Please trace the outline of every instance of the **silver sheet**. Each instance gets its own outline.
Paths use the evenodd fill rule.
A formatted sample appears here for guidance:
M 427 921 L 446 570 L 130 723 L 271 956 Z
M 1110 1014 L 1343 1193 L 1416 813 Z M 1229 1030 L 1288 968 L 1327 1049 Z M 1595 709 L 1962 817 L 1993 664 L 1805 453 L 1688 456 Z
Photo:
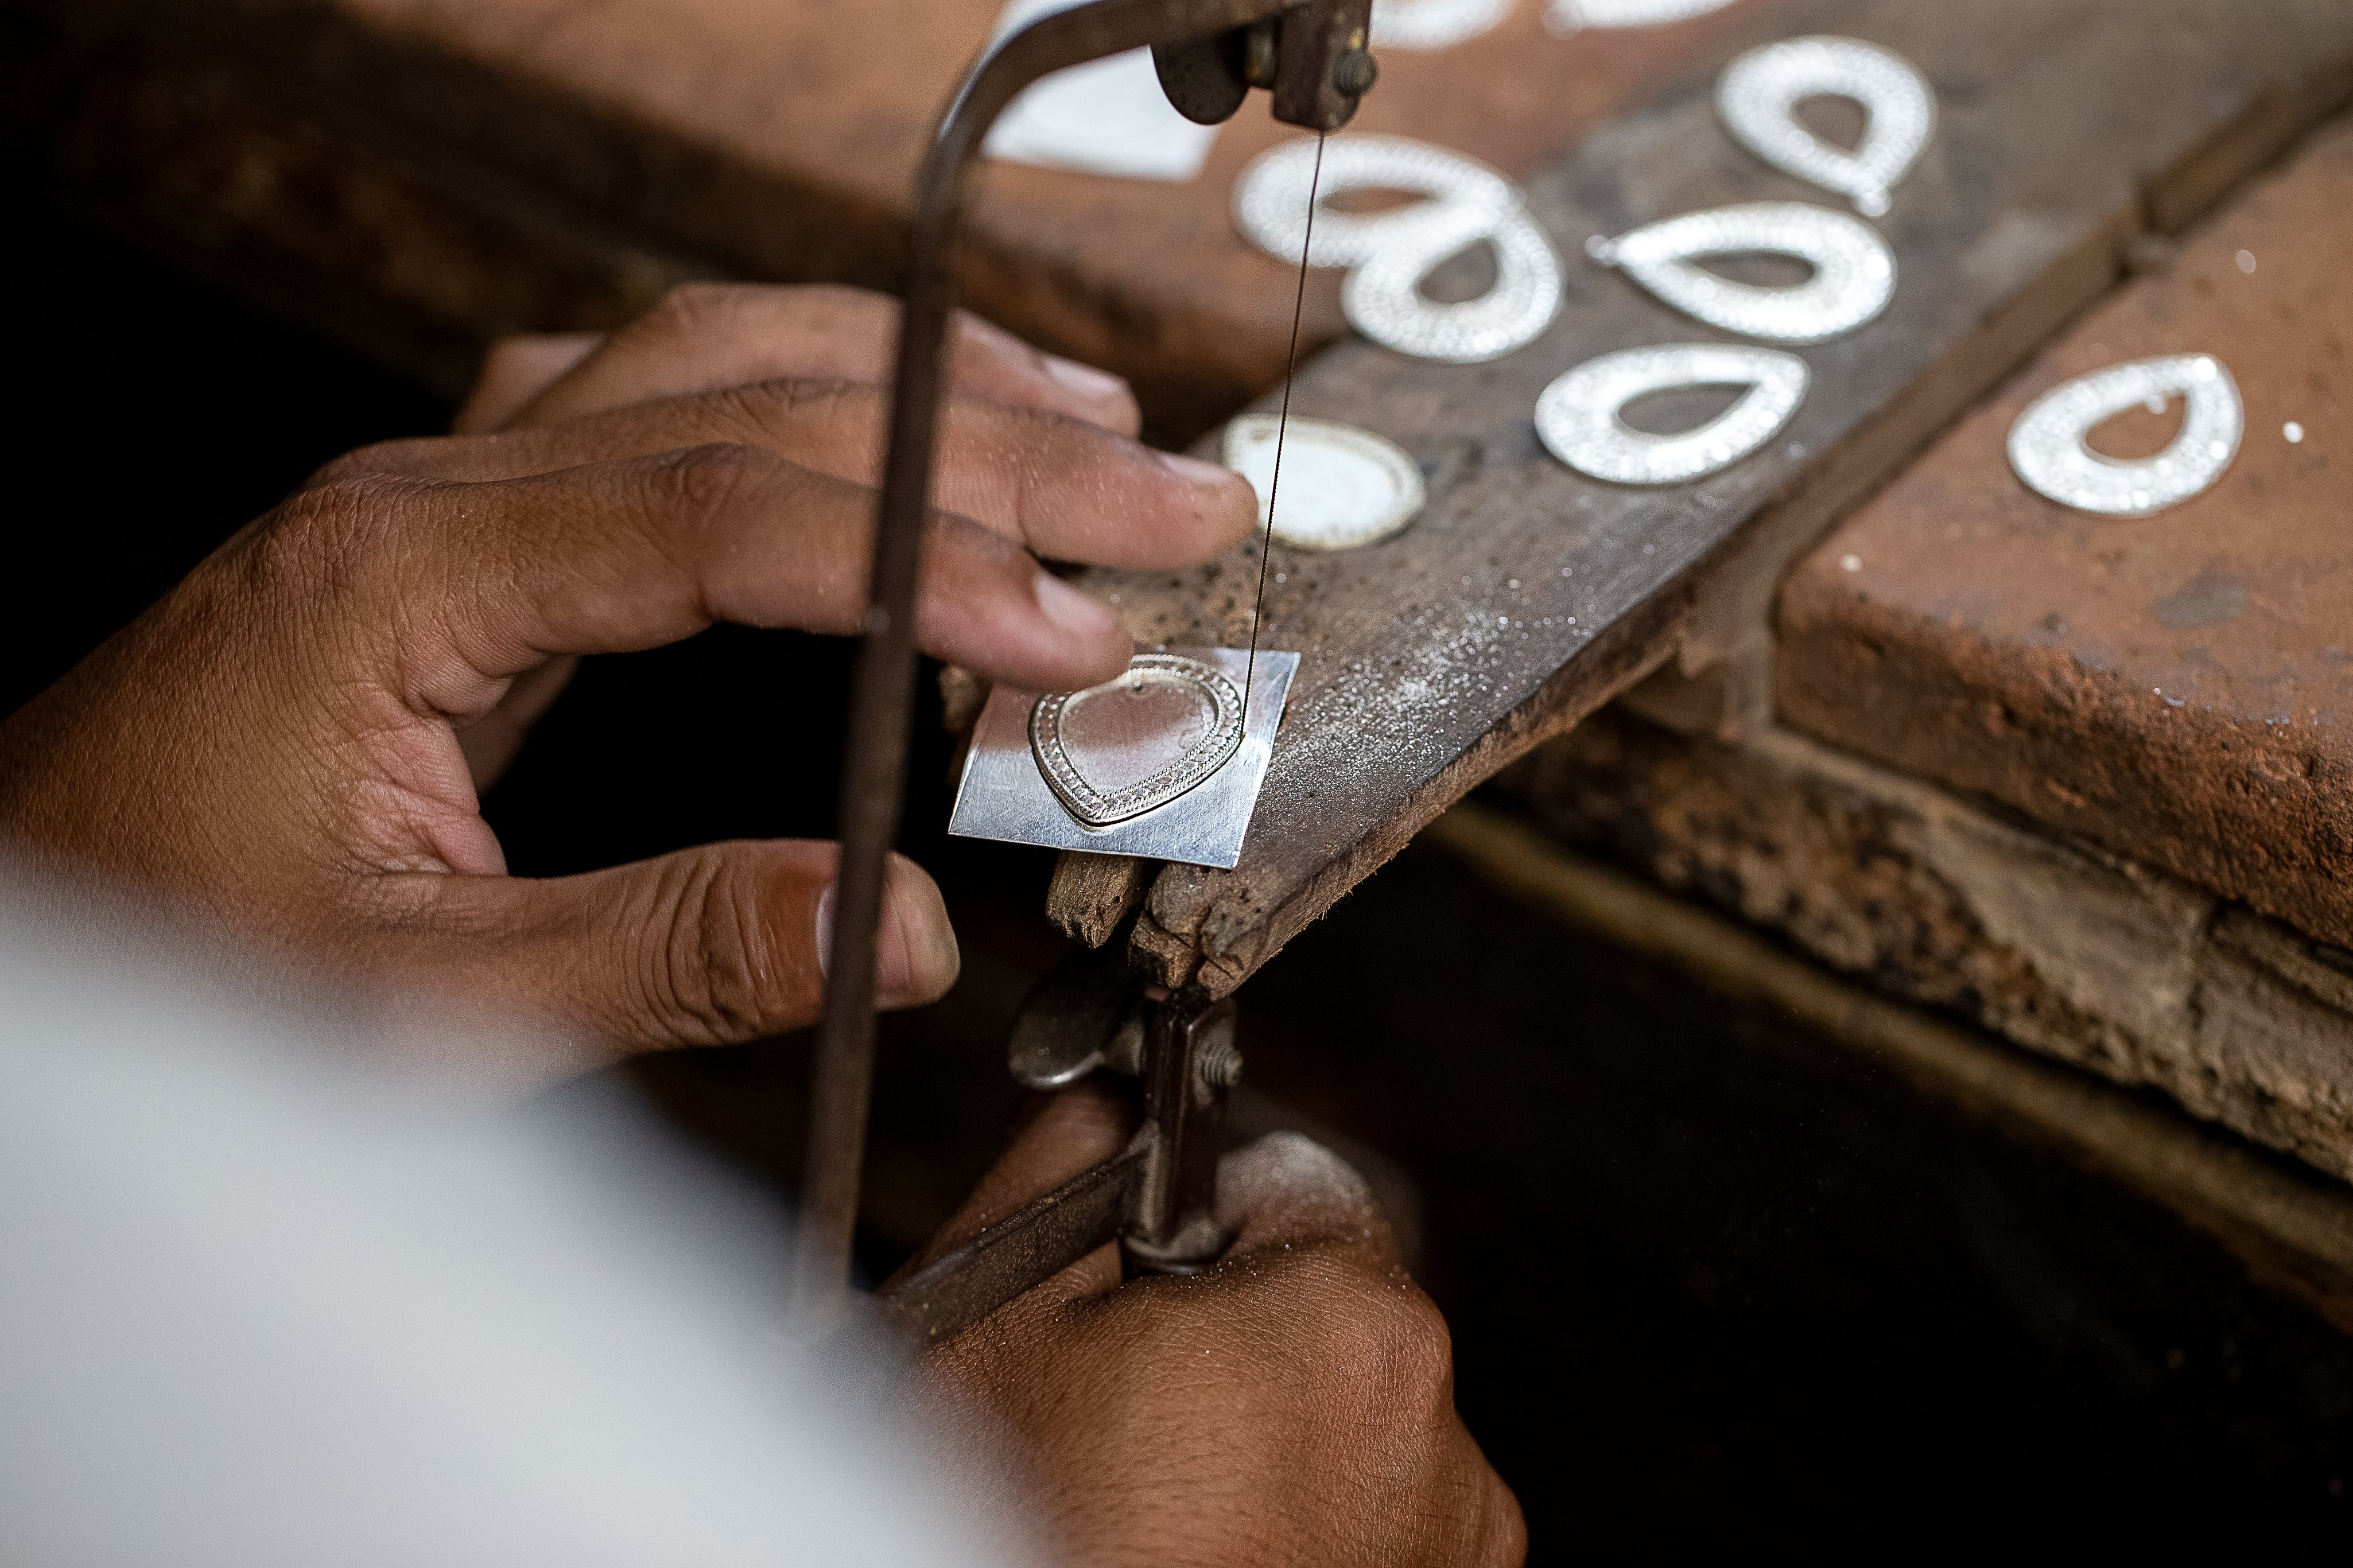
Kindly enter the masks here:
M 1243 737 L 1231 760 L 1199 784 L 1166 804 L 1100 830 L 1083 826 L 1066 810 L 1040 772 L 1031 744 L 1029 716 L 1041 694 L 1000 686 L 994 690 L 977 725 L 949 826 L 955 836 L 1231 868 L 1238 861 L 1268 768 L 1273 741 L 1301 657 L 1296 653 L 1261 650 L 1257 656 Z M 1142 652 L 1174 654 L 1211 665 L 1239 686 L 1250 666 L 1247 649 L 1157 647 Z M 1173 737 L 1171 748 L 1186 744 L 1185 737 Z

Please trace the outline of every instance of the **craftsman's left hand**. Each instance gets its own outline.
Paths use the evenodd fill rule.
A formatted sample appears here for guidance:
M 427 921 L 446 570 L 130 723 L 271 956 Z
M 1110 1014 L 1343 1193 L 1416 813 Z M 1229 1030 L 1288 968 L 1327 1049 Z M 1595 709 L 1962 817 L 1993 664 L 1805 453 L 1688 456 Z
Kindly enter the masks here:
M 1401 1268 L 1390 1230 L 1362 1178 L 1336 1157 L 1297 1134 L 1275 1134 L 1222 1160 L 1219 1217 L 1238 1234 L 1228 1254 L 1206 1274 L 1121 1281 L 1116 1248 L 1107 1247 L 926 1353 L 914 1369 L 913 1412 L 1024 1485 L 1027 1509 L 1075 1568 L 1518 1568 L 1526 1552 L 1521 1511 L 1454 1409 L 1451 1341 L 1443 1318 Z M 1121 1148 L 1134 1123 L 1119 1098 L 1091 1083 L 1034 1102 L 1011 1147 L 925 1256 L 932 1258 Z
M 493 765 L 520 731 L 510 700 L 576 654 L 652 648 L 723 621 L 849 634 L 862 613 L 887 391 L 843 373 L 879 374 L 893 327 L 888 303 L 836 290 L 702 290 L 603 344 L 566 345 L 476 400 L 533 427 L 389 444 L 343 458 L 216 552 L 148 612 L 0 728 L 0 835 L 11 853 L 165 902 L 198 923 L 358 986 L 504 1014 L 556 1051 L 471 1067 L 528 1082 L 643 1048 L 750 1039 L 814 1020 L 835 847 L 796 841 L 721 844 L 563 880 L 512 879 L 479 806 L 461 733 L 506 720 L 510 733 L 473 759 Z M 1250 531 L 1256 509 L 1240 477 L 1135 444 L 1132 399 L 967 321 L 955 347 L 916 632 L 925 649 L 995 678 L 1045 689 L 1094 684 L 1124 668 L 1131 641 L 1113 610 L 1042 570 L 1033 553 L 1127 566 L 1175 566 L 1217 554 Z M 913 863 L 894 859 L 888 883 L 879 986 L 885 1005 L 933 1000 L 954 980 L 957 949 L 936 889 Z

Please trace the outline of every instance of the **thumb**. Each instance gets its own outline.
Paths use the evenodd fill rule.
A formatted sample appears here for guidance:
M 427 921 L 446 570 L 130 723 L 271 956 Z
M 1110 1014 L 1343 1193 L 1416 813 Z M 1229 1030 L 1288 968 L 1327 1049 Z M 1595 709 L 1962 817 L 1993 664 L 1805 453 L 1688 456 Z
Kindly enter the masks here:
M 1337 1155 L 1298 1132 L 1282 1131 L 1267 1135 L 1220 1160 L 1218 1201 L 1219 1219 L 1237 1234 L 1227 1258 L 1245 1259 L 1288 1251 L 1331 1248 L 1350 1252 L 1380 1271 L 1399 1266 L 1399 1257 L 1392 1231 L 1364 1177 Z
M 820 1015 L 839 847 L 828 842 L 785 840 L 720 843 L 606 870 L 553 880 L 478 876 L 440 878 L 433 931 L 416 958 L 435 981 L 567 1033 L 586 1033 L 622 1054 L 679 1047 L 738 1043 L 808 1026 Z M 945 994 L 960 970 L 957 944 L 938 888 L 915 863 L 894 854 L 887 868 L 878 954 L 877 1001 L 883 1008 L 922 1005 Z

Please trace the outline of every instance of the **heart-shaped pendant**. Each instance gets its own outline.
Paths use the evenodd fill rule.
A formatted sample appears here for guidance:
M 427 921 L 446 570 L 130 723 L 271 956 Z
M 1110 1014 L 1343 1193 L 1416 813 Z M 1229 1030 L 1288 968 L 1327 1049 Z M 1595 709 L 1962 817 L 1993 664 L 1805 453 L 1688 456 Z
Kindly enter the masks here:
M 1866 216 L 1883 216 L 1890 208 L 1890 193 L 1908 172 L 1928 142 L 1936 121 L 1936 100 L 1927 84 L 1910 64 L 1894 53 L 1857 40 L 1828 37 L 1798 37 L 1751 50 L 1731 64 L 1718 84 L 1718 110 L 1732 135 L 1763 160 L 1803 180 L 1846 195 Z M 1862 144 L 1852 152 L 1828 142 L 1795 118 L 1797 104 L 1817 96 L 1843 97 L 1861 104 L 1869 119 Z
M 1724 331 L 1773 342 L 1812 344 L 1840 336 L 1876 318 L 1892 300 L 1896 279 L 1895 257 L 1874 228 L 1845 214 L 1802 204 L 1764 202 L 1697 212 L 1646 225 L 1613 240 L 1596 236 L 1586 247 L 1595 259 L 1621 270 L 1667 304 Z M 1695 264 L 1694 258 L 1746 253 L 1784 254 L 1810 265 L 1815 276 L 1793 287 L 1761 287 L 1733 281 Z
M 2014 469 L 2030 487 L 2052 500 L 2080 510 L 2120 517 L 2142 517 L 2189 500 L 2213 485 L 2228 468 L 2243 437 L 2244 408 L 2235 383 L 2223 363 L 2209 354 L 2191 354 L 2127 363 L 2072 381 L 2043 395 L 2022 412 L 2009 436 L 2008 449 Z M 2092 451 L 2084 438 L 2096 426 L 2139 403 L 2160 408 L 2172 394 L 2184 394 L 2189 401 L 2180 432 L 2166 450 L 2145 461 L 2121 462 Z
M 1784 352 L 1738 345 L 1686 344 L 1628 350 L 1599 357 L 1575 368 L 1551 384 L 1539 399 L 1535 417 L 1539 436 L 1549 451 L 1575 469 L 1605 481 L 1630 485 L 1664 485 L 1692 481 L 1730 467 L 1758 449 L 1787 426 L 1806 395 L 1810 376 L 1804 360 Z M 1748 391 L 1725 411 L 1698 427 L 1672 437 L 1652 435 L 1631 428 L 1620 415 L 1625 405 L 1639 396 L 1670 388 L 1745 384 Z
M 1212 776 L 1233 757 L 1243 737 L 1242 698 L 1238 687 L 1223 672 L 1199 660 L 1171 654 L 1139 654 L 1122 677 L 1096 688 L 1040 697 L 1031 710 L 1029 725 L 1031 750 L 1039 772 L 1065 809 L 1083 826 L 1104 829 L 1167 805 Z

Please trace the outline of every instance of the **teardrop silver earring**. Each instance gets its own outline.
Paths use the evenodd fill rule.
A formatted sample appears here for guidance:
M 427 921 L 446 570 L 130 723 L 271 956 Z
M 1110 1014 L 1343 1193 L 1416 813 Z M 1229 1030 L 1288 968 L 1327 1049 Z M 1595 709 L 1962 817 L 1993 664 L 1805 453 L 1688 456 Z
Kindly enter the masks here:
M 1325 197 L 1358 188 L 1419 191 L 1430 201 L 1370 216 L 1318 209 L 1308 261 L 1312 266 L 1356 268 L 1343 290 L 1343 309 L 1351 324 L 1366 337 L 1412 357 L 1470 363 L 1507 354 L 1538 337 L 1558 311 L 1564 284 L 1559 256 L 1509 181 L 1469 159 L 1404 138 L 1348 135 L 1326 142 L 1322 185 Z M 1234 194 L 1236 223 L 1247 237 L 1277 258 L 1297 258 L 1305 233 L 1305 209 L 1313 177 L 1314 142 L 1290 143 L 1261 156 L 1247 169 Z M 1497 280 L 1481 299 L 1459 303 L 1438 303 L 1420 293 L 1420 280 L 1450 257 L 1482 242 L 1493 247 Z
M 1873 228 L 1847 215 L 1801 204 L 1767 202 L 1694 213 L 1648 225 L 1613 240 L 1597 237 L 1586 246 L 1592 258 L 1624 272 L 1665 302 L 1710 325 L 1744 336 L 1794 344 L 1820 342 L 1841 335 L 1878 317 L 1893 298 L 1897 268 L 1892 250 Z M 1810 264 L 1815 276 L 1794 287 L 1762 287 L 1735 282 L 1694 264 L 1694 258 L 1761 252 L 1786 255 Z
M 1890 193 L 1913 167 L 1934 132 L 1936 102 L 1925 79 L 1903 58 L 1856 39 L 1808 36 L 1750 50 L 1733 62 L 1718 81 L 1717 109 L 1730 134 L 1765 162 L 1810 183 L 1848 196 L 1860 213 L 1876 217 L 1890 211 Z M 1831 144 L 1796 119 L 1797 104 L 1815 96 L 1846 97 L 1863 107 L 1869 124 L 1862 144 L 1852 152 Z
M 1725 469 L 1757 451 L 1784 429 L 1806 396 L 1810 374 L 1801 358 L 1778 351 L 1735 345 L 1686 344 L 1621 351 L 1585 363 L 1554 381 L 1540 397 L 1535 416 L 1538 435 L 1549 451 L 1577 471 L 1614 484 L 1650 486 L 1688 482 Z M 1639 431 L 1625 424 L 1621 412 L 1628 403 L 1644 395 L 1674 388 L 1744 384 L 1748 391 L 1725 412 L 1696 429 L 1664 437 Z
M 2048 499 L 2074 510 L 2121 517 L 2142 517 L 2186 501 L 2212 486 L 2230 467 L 2243 436 L 2244 412 L 2236 383 L 2221 362 L 2209 354 L 2192 354 L 2131 362 L 2071 381 L 2043 395 L 2023 411 L 2011 429 L 2007 448 L 2015 472 L 2027 485 Z M 2166 450 L 2147 460 L 2122 463 L 2092 451 L 2084 437 L 2099 424 L 2137 404 L 2158 402 L 2176 393 L 2188 398 L 2182 428 Z

